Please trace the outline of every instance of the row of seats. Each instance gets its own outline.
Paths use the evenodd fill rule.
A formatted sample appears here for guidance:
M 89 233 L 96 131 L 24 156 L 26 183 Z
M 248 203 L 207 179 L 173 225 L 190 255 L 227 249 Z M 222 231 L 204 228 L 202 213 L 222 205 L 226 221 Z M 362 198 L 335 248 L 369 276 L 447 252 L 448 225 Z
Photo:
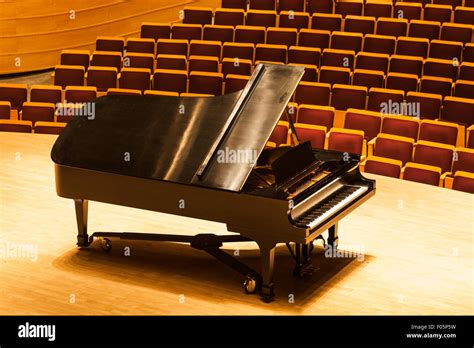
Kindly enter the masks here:
M 374 30 L 376 18 L 395 18 L 410 21 L 419 20 L 436 21 L 440 26 L 441 22 L 451 22 L 470 25 L 474 24 L 473 16 L 474 8 L 470 7 L 456 6 L 453 11 L 451 6 L 430 5 L 423 7 L 421 3 L 405 2 L 397 2 L 393 5 L 389 2 L 379 3 L 370 2 L 366 4 L 369 8 L 363 11 L 363 1 L 352 0 L 343 4 L 357 5 L 355 9 L 349 10 L 338 8 L 330 15 L 334 18 L 345 19 L 347 25 L 347 19 L 358 18 L 372 24 Z M 298 9 L 277 11 L 265 9 L 250 9 L 246 11 L 242 9 L 217 8 L 214 12 L 211 8 L 195 7 L 185 7 L 182 19 L 183 23 L 204 25 L 208 24 L 227 25 L 252 25 L 275 26 L 290 28 L 309 28 L 310 21 L 316 22 L 322 17 L 329 16 L 324 13 L 316 13 L 312 14 Z
M 474 174 L 474 149 L 459 148 L 449 145 L 422 140 L 415 143 L 413 139 L 389 134 L 379 133 L 377 137 L 369 142 L 367 159 L 362 165 L 367 171 L 377 174 L 410 180 L 442 187 L 446 179 L 460 172 Z M 295 128 L 300 142 L 309 141 L 313 148 L 326 149 L 344 152 L 357 153 L 366 158 L 366 137 L 364 131 L 342 128 L 333 128 L 326 133 L 327 127 L 296 123 Z M 291 143 L 291 132 L 288 122 L 280 121 L 272 135 L 268 146 L 284 146 Z
M 454 146 L 420 139 L 416 142 L 411 138 L 390 134 L 380 133 L 368 143 L 368 149 L 366 150 L 367 135 L 362 129 L 340 128 L 331 128 L 327 134 L 327 127 L 296 123 L 295 128 L 300 142 L 309 141 L 313 148 L 326 149 L 343 152 L 356 153 L 369 158 L 373 156 L 399 161 L 399 169 L 411 163 L 434 167 L 433 169 L 439 174 L 437 182 L 429 182 L 438 186 L 440 177 L 454 174 L 459 171 L 470 172 L 474 173 L 474 150 L 462 147 L 455 148 Z M 291 132 L 288 122 L 280 121 L 270 139 L 270 146 L 279 146 L 291 144 Z M 399 178 L 400 172 L 390 171 L 386 173 L 376 173 Z M 354 111 L 354 116 L 360 111 Z
M 406 163 L 403 167 L 400 161 L 376 156 L 371 156 L 361 165 L 361 169 L 366 172 L 381 175 L 402 179 L 435 186 L 445 187 L 451 189 L 470 193 L 474 193 L 474 173 L 461 171 L 457 171 L 453 176 L 443 176 L 438 167 L 411 162 Z
M 425 93 L 410 92 L 406 93 L 401 90 L 392 90 L 373 87 L 367 90 L 365 87 L 342 85 L 331 85 L 324 83 L 301 82 L 298 86 L 295 92 L 294 101 L 299 104 L 305 104 L 329 106 L 330 105 L 339 110 L 345 110 L 351 108 L 365 109 L 376 112 L 381 112 L 385 114 L 397 114 L 414 116 L 418 116 L 422 118 L 433 119 L 439 118 L 445 121 L 452 122 L 464 125 L 468 127 L 474 124 L 474 100 L 471 99 L 447 96 L 442 100 L 440 96 L 432 95 Z
M 288 28 L 269 26 L 262 26 L 262 20 L 258 26 L 238 25 L 205 25 L 176 23 L 172 25 L 159 23 L 143 23 L 141 27 L 141 38 L 156 41 L 160 39 L 207 40 L 211 41 L 263 43 L 295 45 L 298 34 L 319 31 L 366 35 L 371 34 L 397 37 L 412 37 L 425 38 L 431 40 L 441 40 L 459 42 L 464 44 L 472 42 L 473 26 L 451 23 L 440 24 L 439 22 L 415 20 L 410 23 L 402 19 L 379 18 L 375 24 L 365 19 L 360 20 L 354 17 L 348 19 L 343 31 L 341 18 L 330 15 L 318 14 L 318 20 L 312 23 L 311 28 Z M 109 50 L 122 52 L 126 42 L 122 39 L 103 37 L 99 37 L 99 41 L 96 50 Z M 107 40 L 116 42 L 107 43 Z M 300 43 L 301 46 L 306 46 Z
M 294 101 L 300 104 L 305 104 L 333 106 L 340 110 L 345 110 L 349 108 L 356 108 L 388 113 L 396 113 L 432 119 L 441 119 L 462 124 L 469 126 L 474 123 L 474 100 L 467 98 L 446 96 L 443 101 L 442 93 L 433 94 L 439 90 L 438 79 L 428 78 L 421 78 L 421 92 L 410 91 L 406 92 L 402 89 L 391 89 L 350 85 L 350 72 L 346 72 L 347 76 L 342 80 L 328 77 L 341 73 L 340 68 L 321 68 L 319 81 L 327 81 L 331 80 L 334 84 L 322 82 L 300 82 L 295 94 Z M 83 86 L 85 77 L 88 86 L 95 87 L 99 91 L 105 91 L 111 88 L 117 88 L 136 89 L 142 91 L 153 89 L 181 93 L 185 92 L 218 95 L 225 93 L 230 93 L 244 87 L 249 77 L 240 75 L 209 72 L 193 71 L 189 73 L 185 70 L 177 70 L 159 69 L 151 76 L 149 69 L 124 68 L 120 75 L 115 68 L 91 67 L 86 76 L 82 67 L 66 66 L 57 66 L 54 76 L 55 85 L 62 87 L 69 86 Z M 27 96 L 26 85 L 0 85 L 0 100 L 9 101 L 14 109 L 20 109 Z M 392 74 L 387 77 L 388 87 L 398 87 L 403 88 L 403 84 L 408 82 L 403 75 Z M 352 77 L 353 84 L 357 84 L 359 80 L 367 82 L 372 72 L 356 71 Z M 454 87 L 457 92 L 466 86 L 467 93 L 472 90 L 472 85 L 468 82 L 458 81 Z M 413 110 L 403 110 L 404 106 L 417 107 Z M 225 82 L 231 81 L 231 86 L 226 86 Z M 451 83 L 448 82 L 448 88 L 451 89 Z
M 230 8 L 246 10 L 248 9 L 267 10 L 290 11 L 305 11 L 309 13 L 340 13 L 345 15 L 356 13 L 371 16 L 375 16 L 381 12 L 385 16 L 393 11 L 388 11 L 398 2 L 394 0 L 316 0 L 246 0 L 222 0 L 221 4 L 223 8 Z M 420 4 L 425 8 L 432 6 L 448 6 L 452 8 L 459 6 L 474 7 L 474 0 L 410 0 L 406 3 L 416 3 Z M 199 14 L 195 14 L 204 20 L 209 18 Z
M 435 120 L 421 120 L 413 117 L 392 115 L 383 115 L 378 112 L 369 111 L 361 109 L 348 109 L 344 115 L 343 128 L 363 131 L 365 139 L 369 142 L 382 133 L 398 136 L 410 139 L 414 142 L 422 140 L 463 147 L 474 148 L 474 137 L 469 136 L 474 127 L 472 126 L 467 129 L 467 140 L 464 142 L 464 128 L 454 123 Z M 294 123 L 305 124 L 324 127 L 329 130 L 335 126 L 336 109 L 334 107 L 322 106 L 317 106 L 305 104 L 289 104 L 288 113 Z
M 452 66 L 455 71 L 462 61 L 474 63 L 474 44 L 467 44 L 463 51 L 463 45 L 459 43 L 440 40 L 432 40 L 430 45 L 429 40 L 404 37 L 399 38 L 374 35 L 366 35 L 362 41 L 362 36 L 348 36 L 335 33 L 331 36 L 328 32 L 309 31 L 300 35 L 299 42 L 306 46 L 289 45 L 281 44 L 286 41 L 274 41 L 279 43 L 256 43 L 239 43 L 227 42 L 222 45 L 219 41 L 191 40 L 188 45 L 187 40 L 167 39 L 158 39 L 156 53 L 152 42 L 151 53 L 141 52 L 127 52 L 123 57 L 120 52 L 102 51 L 96 51 L 91 54 L 86 50 L 65 50 L 61 52 L 60 65 L 74 65 L 83 66 L 86 71 L 89 66 L 102 66 L 115 67 L 120 71 L 123 66 L 130 67 L 144 67 L 152 69 L 157 65 L 159 69 L 159 56 L 167 55 L 194 56 L 205 56 L 217 58 L 219 62 L 226 58 L 248 59 L 252 61 L 267 60 L 285 63 L 298 63 L 318 66 L 323 65 L 329 65 L 353 68 L 356 54 L 365 53 L 384 54 L 383 58 L 387 60 L 387 64 L 382 71 L 387 71 L 389 60 L 393 55 L 399 59 L 408 59 L 414 67 L 413 73 L 421 74 L 423 59 L 430 59 L 430 62 L 438 62 Z M 337 62 L 331 63 L 330 53 L 338 54 Z M 274 55 L 268 55 L 272 50 Z M 330 47 L 324 47 L 329 44 L 331 39 Z M 324 62 L 324 53 L 327 57 Z M 363 51 L 359 53 L 361 46 Z

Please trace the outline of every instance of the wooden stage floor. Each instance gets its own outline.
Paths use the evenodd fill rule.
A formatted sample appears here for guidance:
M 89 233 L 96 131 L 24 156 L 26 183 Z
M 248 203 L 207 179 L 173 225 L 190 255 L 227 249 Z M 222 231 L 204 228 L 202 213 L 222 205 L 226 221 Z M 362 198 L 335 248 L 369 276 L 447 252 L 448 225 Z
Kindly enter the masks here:
M 76 249 L 76 229 L 73 202 L 58 197 L 55 192 L 54 175 L 50 152 L 56 136 L 29 134 L 0 133 L 0 315 L 76 314 L 111 315 L 164 315 L 209 314 L 214 315 L 277 314 L 330 315 L 405 314 L 474 314 L 473 240 L 474 224 L 474 195 L 377 176 L 377 195 L 341 221 L 339 229 L 341 250 L 354 251 L 356 257 L 326 258 L 322 248 L 316 248 L 312 261 L 320 267 L 310 279 L 293 279 L 291 272 L 293 264 L 284 246 L 278 248 L 276 262 L 276 301 L 270 304 L 262 303 L 258 296 L 245 295 L 241 285 L 242 277 L 204 253 L 181 244 L 115 241 L 109 254 L 103 252 L 98 241 L 88 249 Z M 89 219 L 91 231 L 136 231 L 181 234 L 212 233 L 227 233 L 224 225 L 210 222 L 91 202 Z M 240 257 L 254 267 L 258 267 L 258 253 L 253 243 L 246 243 L 240 247 Z M 238 245 L 231 243 L 228 247 L 231 253 Z M 22 256 L 14 253 L 21 248 L 26 252 Z M 126 247 L 130 247 L 130 256 L 123 255 Z

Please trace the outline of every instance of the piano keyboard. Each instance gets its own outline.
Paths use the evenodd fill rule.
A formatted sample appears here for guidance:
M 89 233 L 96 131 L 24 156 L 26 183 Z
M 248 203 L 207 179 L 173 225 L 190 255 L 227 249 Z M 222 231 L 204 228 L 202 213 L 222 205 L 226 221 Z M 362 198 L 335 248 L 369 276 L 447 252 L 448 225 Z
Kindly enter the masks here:
M 298 218 L 295 222 L 297 226 L 305 228 L 308 227 L 312 229 L 317 226 L 329 217 L 333 215 L 356 199 L 369 189 L 365 186 L 351 186 L 345 185 L 331 195 L 320 202 Z

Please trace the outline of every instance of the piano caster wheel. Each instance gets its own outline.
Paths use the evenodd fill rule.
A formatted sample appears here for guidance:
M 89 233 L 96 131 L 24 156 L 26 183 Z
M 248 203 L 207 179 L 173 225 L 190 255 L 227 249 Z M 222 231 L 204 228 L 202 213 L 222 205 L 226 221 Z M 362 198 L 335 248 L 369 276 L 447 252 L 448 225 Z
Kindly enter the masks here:
M 102 249 L 106 252 L 110 252 L 112 248 L 112 244 L 111 240 L 107 238 L 103 238 L 102 240 L 102 244 L 101 245 Z
M 257 288 L 257 280 L 250 276 L 247 276 L 243 284 L 244 290 L 246 294 L 253 294 L 256 292 Z

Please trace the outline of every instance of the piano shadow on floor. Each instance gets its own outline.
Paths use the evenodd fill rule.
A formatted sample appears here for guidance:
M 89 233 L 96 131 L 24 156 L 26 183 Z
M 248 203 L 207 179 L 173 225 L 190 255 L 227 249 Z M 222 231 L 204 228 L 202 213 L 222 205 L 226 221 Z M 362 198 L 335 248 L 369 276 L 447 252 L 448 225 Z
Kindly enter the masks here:
M 89 277 L 123 283 L 125 278 L 128 284 L 179 294 L 183 294 L 183 289 L 188 289 L 190 297 L 198 297 L 202 300 L 242 302 L 265 307 L 273 305 L 261 302 L 259 296 L 245 294 L 242 287 L 243 277 L 234 271 L 205 253 L 182 244 L 163 242 L 158 243 L 139 241 L 113 239 L 113 249 L 108 253 L 102 250 L 100 241 L 95 241 L 89 248 L 73 249 L 54 260 L 53 265 L 60 270 L 77 273 L 82 272 Z M 319 266 L 312 277 L 299 279 L 292 276 L 294 263 L 285 245 L 281 244 L 276 248 L 275 271 L 275 281 L 277 292 L 275 300 L 279 307 L 298 312 L 309 302 L 316 300 L 328 291 L 328 285 L 333 288 L 341 278 L 361 266 L 373 256 L 364 255 L 364 262 L 359 262 L 356 257 L 330 258 L 324 257 L 324 250 L 319 243 L 312 254 L 313 265 Z M 239 252 L 239 259 L 259 272 L 259 251 L 253 243 L 241 243 L 242 248 Z M 239 243 L 229 243 L 225 245 L 226 252 L 233 253 Z M 290 294 L 294 295 L 295 302 L 290 304 L 288 300 Z M 130 256 L 124 256 L 126 246 L 130 248 Z

